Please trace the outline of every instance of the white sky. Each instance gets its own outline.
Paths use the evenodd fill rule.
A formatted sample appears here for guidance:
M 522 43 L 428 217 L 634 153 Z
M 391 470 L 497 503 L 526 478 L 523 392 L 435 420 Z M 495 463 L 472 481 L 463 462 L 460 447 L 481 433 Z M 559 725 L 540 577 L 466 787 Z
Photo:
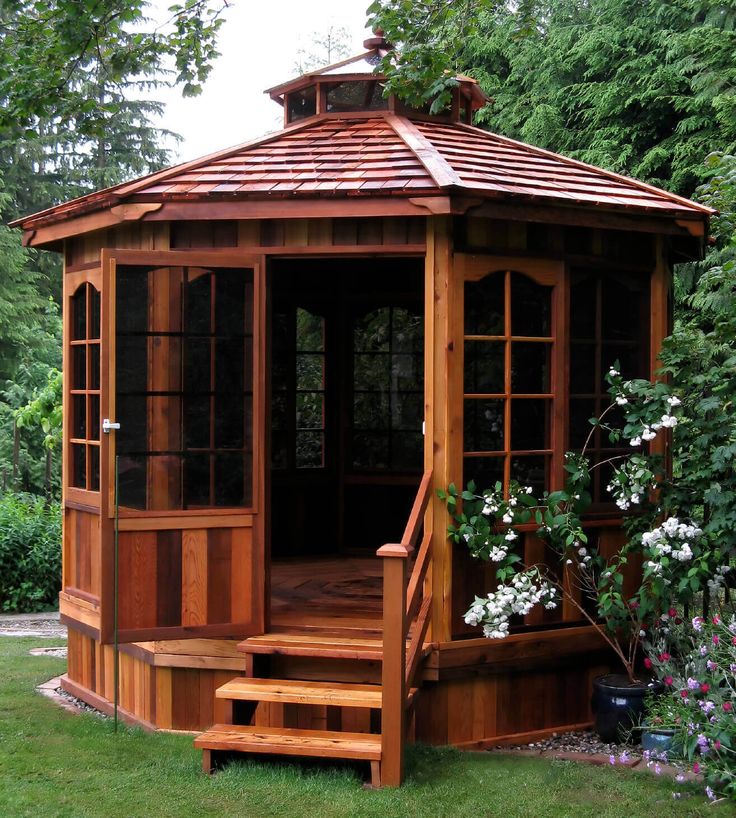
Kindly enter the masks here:
M 368 0 L 230 0 L 230 7 L 225 13 L 225 22 L 220 30 L 218 45 L 220 54 L 200 96 L 184 99 L 178 89 L 160 89 L 152 95 L 167 104 L 165 115 L 157 124 L 181 135 L 184 141 L 178 146 L 178 160 L 185 161 L 246 141 L 282 127 L 283 109 L 262 91 L 293 77 L 297 49 L 310 49 L 314 32 L 327 30 L 329 26 L 344 27 L 355 36 L 350 53 L 361 53 L 363 41 L 371 32 L 364 30 Z M 150 11 L 152 17 L 164 19 L 171 0 L 152 0 Z

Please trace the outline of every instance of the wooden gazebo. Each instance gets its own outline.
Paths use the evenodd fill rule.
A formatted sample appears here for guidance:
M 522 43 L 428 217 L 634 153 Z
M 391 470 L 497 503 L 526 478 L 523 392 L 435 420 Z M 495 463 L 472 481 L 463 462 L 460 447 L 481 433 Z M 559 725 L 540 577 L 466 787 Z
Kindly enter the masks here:
M 610 658 L 573 606 L 528 615 L 501 641 L 488 641 L 464 624 L 462 615 L 474 596 L 494 586 L 493 572 L 447 541 L 448 516 L 435 491 L 473 478 L 482 485 L 517 478 L 540 489 L 561 487 L 563 452 L 580 446 L 590 418 L 607 401 L 603 373 L 617 359 L 628 377 L 652 375 L 670 321 L 671 264 L 702 257 L 709 210 L 657 188 L 472 127 L 472 114 L 486 102 L 475 81 L 459 76 L 451 107 L 440 115 L 410 109 L 384 91 L 374 69 L 387 44 L 376 36 L 356 58 L 270 89 L 285 114 L 284 129 L 264 138 L 92 194 L 20 220 L 26 244 L 64 253 L 64 421 L 62 621 L 69 627 L 69 664 L 63 688 L 105 711 L 113 706 L 116 631 L 120 647 L 120 710 L 129 721 L 149 727 L 198 731 L 208 770 L 220 750 L 370 760 L 374 783 L 400 784 L 405 740 L 478 748 L 507 740 L 526 740 L 589 723 L 589 683 Z M 587 525 L 603 550 L 621 542 L 621 518 L 606 497 L 603 475 Z M 543 559 L 544 548 L 531 529 L 518 538 L 526 558 Z

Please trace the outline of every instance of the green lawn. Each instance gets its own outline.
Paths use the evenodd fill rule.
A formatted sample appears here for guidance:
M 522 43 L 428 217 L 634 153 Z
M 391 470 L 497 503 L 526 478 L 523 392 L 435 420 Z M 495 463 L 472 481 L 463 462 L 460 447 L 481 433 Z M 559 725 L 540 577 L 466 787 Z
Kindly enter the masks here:
M 54 644 L 51 640 L 0 638 L 0 816 L 135 818 L 167 816 L 290 816 L 294 818 L 427 816 L 529 818 L 594 816 L 598 818 L 661 818 L 731 814 L 728 808 L 710 809 L 698 790 L 689 790 L 679 802 L 672 799 L 673 782 L 623 770 L 490 754 L 463 754 L 449 750 L 413 748 L 408 756 L 408 781 L 401 790 L 364 791 L 358 772 L 349 768 L 334 769 L 288 763 L 237 763 L 210 778 L 200 773 L 200 756 L 187 736 L 151 734 L 125 728 L 114 736 L 111 722 L 65 712 L 33 691 L 35 685 L 64 670 L 64 660 L 28 656 L 29 647 Z

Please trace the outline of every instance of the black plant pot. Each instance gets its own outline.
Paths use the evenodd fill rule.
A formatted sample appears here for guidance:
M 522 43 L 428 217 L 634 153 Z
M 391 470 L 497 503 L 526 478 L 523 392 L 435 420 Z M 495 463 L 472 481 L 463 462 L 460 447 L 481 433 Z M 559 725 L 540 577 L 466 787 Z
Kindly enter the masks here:
M 648 693 L 661 693 L 664 688 L 663 684 L 656 680 L 632 683 L 625 674 L 607 674 L 593 679 L 592 709 L 595 717 L 595 729 L 602 741 L 609 742 L 618 742 L 626 740 L 634 727 L 640 725 L 643 719 L 645 704 L 645 698 Z

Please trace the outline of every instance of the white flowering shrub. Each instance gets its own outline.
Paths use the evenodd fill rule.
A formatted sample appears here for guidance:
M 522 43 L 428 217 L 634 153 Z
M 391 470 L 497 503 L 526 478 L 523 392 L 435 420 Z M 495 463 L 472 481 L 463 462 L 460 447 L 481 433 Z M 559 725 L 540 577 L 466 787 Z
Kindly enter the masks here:
M 552 609 L 563 595 L 601 634 L 619 657 L 632 681 L 643 641 L 656 621 L 673 605 L 690 601 L 695 593 L 706 587 L 718 589 L 723 583 L 728 568 L 713 561 L 714 550 L 702 528 L 667 504 L 667 476 L 661 457 L 648 453 L 646 444 L 681 423 L 681 402 L 664 383 L 622 379 L 616 364 L 607 374 L 612 405 L 590 423 L 605 430 L 614 444 L 626 440 L 633 450 L 629 455 L 617 455 L 592 463 L 586 454 L 592 431 L 581 453 L 568 452 L 565 459 L 566 488 L 536 497 L 532 489 L 512 481 L 505 494 L 501 483 L 479 492 L 472 480 L 462 493 L 453 485 L 439 493 L 454 518 L 448 534 L 456 543 L 465 545 L 474 556 L 494 564 L 498 587 L 485 597 L 477 597 L 465 615 L 466 623 L 483 628 L 485 637 L 499 639 L 508 636 L 513 617 L 526 615 L 538 604 Z M 592 504 L 589 488 L 594 470 L 608 464 L 614 471 L 607 487 L 613 501 L 626 516 L 627 542 L 613 555 L 603 555 L 586 533 L 582 517 Z M 517 526 L 531 524 L 559 558 L 559 565 L 525 564 L 520 552 Z M 631 591 L 625 578 L 639 575 L 639 584 Z M 615 425 L 610 421 L 615 409 L 623 416 L 623 422 Z M 582 595 L 570 592 L 570 577 Z

